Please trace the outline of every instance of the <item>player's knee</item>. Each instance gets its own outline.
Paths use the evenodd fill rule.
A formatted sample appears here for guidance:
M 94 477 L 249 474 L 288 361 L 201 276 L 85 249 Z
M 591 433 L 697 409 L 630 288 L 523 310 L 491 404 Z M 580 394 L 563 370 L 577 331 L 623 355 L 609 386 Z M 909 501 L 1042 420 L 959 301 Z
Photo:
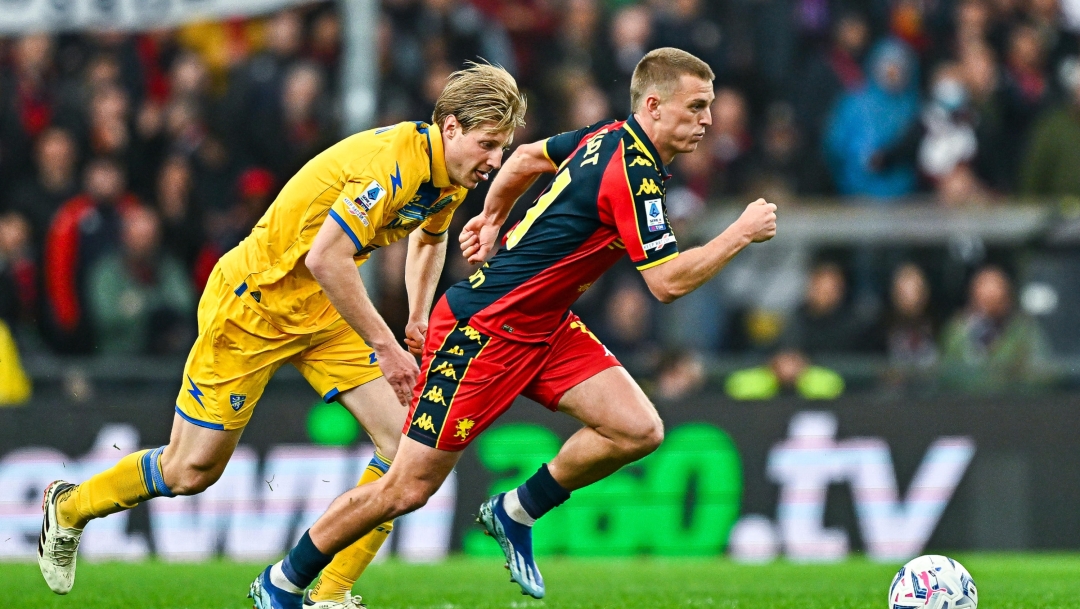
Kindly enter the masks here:
M 643 421 L 628 431 L 620 443 L 627 460 L 637 460 L 654 452 L 661 444 L 664 438 L 664 426 L 659 417 L 655 417 L 651 420 Z
M 658 448 L 664 439 L 664 427 L 662 422 L 658 417 L 651 421 L 649 425 L 644 426 L 640 434 L 637 439 L 637 447 L 642 456 L 650 454 Z

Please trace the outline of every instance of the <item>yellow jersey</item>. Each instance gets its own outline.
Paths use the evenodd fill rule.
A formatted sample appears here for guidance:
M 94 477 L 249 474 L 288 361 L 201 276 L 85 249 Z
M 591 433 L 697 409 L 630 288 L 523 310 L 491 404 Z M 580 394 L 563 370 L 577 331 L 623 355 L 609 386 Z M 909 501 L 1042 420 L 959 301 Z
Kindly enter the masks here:
M 440 131 L 437 126 L 408 122 L 354 134 L 314 157 L 289 180 L 248 237 L 221 258 L 218 264 L 227 282 L 251 309 L 284 332 L 303 335 L 324 329 L 340 317 L 303 261 L 320 227 L 329 219 L 339 224 L 356 246 L 355 262 L 359 267 L 375 249 L 401 239 L 418 227 L 435 236 L 448 230 L 453 213 L 468 192 L 465 188 L 451 185 L 446 168 Z

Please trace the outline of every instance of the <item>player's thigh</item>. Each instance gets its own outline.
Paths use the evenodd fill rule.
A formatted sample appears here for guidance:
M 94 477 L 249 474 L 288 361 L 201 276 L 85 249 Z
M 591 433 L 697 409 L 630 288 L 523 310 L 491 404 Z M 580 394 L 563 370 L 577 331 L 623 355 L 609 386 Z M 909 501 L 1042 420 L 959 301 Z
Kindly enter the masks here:
M 219 272 L 214 272 L 200 302 L 199 321 L 200 331 L 188 356 L 175 406 L 177 414 L 194 426 L 220 431 L 238 430 L 245 427 L 269 380 L 277 369 L 308 344 L 310 337 L 285 334 L 267 322 L 243 303 L 224 282 Z
M 654 445 L 659 443 L 663 436 L 663 424 L 654 406 L 638 385 L 623 367 L 619 366 L 606 369 L 579 383 L 565 392 L 559 403 L 559 411 L 568 414 L 604 436 L 615 440 Z
M 381 376 L 362 385 L 343 391 L 337 396 L 337 400 L 356 418 L 384 457 L 394 461 L 405 420 L 409 410 L 400 404 L 394 391 L 386 380 Z
M 592 377 L 608 369 L 621 366 L 618 360 L 584 324 L 572 313 L 552 337 L 550 351 L 536 377 L 523 392 L 525 396 L 554 411 L 558 409 L 565 393 Z
M 241 437 L 242 429 L 230 430 L 221 430 L 211 429 L 193 424 L 177 413 L 174 418 L 169 444 L 165 448 L 161 457 L 162 472 L 167 484 L 175 487 L 174 491 L 186 490 L 180 486 L 203 486 L 220 478 Z
M 403 432 L 408 437 L 434 449 L 460 451 L 508 409 L 532 379 L 548 350 L 546 345 L 533 345 L 513 342 L 485 335 L 463 322 L 444 323 L 438 306 L 433 313 L 427 336 L 424 357 L 411 411 Z

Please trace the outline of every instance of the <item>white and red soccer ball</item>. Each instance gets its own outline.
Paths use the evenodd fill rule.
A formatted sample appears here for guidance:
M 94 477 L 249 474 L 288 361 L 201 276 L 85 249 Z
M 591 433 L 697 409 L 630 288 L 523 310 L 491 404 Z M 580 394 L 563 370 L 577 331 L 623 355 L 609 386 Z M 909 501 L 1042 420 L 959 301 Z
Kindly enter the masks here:
M 977 589 L 968 571 L 958 562 L 945 556 L 935 555 L 924 555 L 912 560 L 902 567 L 894 578 L 889 590 L 889 609 L 976 609 L 978 600 Z

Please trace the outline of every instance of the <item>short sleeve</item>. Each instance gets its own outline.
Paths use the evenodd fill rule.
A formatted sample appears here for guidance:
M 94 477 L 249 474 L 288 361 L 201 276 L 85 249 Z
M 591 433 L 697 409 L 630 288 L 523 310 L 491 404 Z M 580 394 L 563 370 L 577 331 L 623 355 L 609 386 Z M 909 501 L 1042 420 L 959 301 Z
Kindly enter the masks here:
M 376 228 L 381 225 L 384 211 L 388 204 L 389 196 L 386 190 L 377 180 L 360 178 L 356 181 L 349 181 L 329 210 L 329 218 L 336 222 L 352 240 L 358 252 L 374 239 Z
M 584 138 L 590 134 L 613 122 L 609 120 L 605 120 L 575 131 L 565 132 L 548 138 L 544 143 L 544 153 L 557 169 L 576 149 Z
M 454 194 L 454 199 L 442 209 L 427 218 L 420 228 L 426 233 L 433 236 L 439 236 L 444 234 L 449 229 L 455 211 L 465 197 L 465 192 Z
M 614 165 L 605 174 L 602 198 L 630 257 L 639 270 L 645 270 L 668 261 L 679 254 L 678 245 L 668 218 L 663 178 L 652 160 L 644 155 L 631 153 L 620 159 L 616 157 L 611 160 Z

